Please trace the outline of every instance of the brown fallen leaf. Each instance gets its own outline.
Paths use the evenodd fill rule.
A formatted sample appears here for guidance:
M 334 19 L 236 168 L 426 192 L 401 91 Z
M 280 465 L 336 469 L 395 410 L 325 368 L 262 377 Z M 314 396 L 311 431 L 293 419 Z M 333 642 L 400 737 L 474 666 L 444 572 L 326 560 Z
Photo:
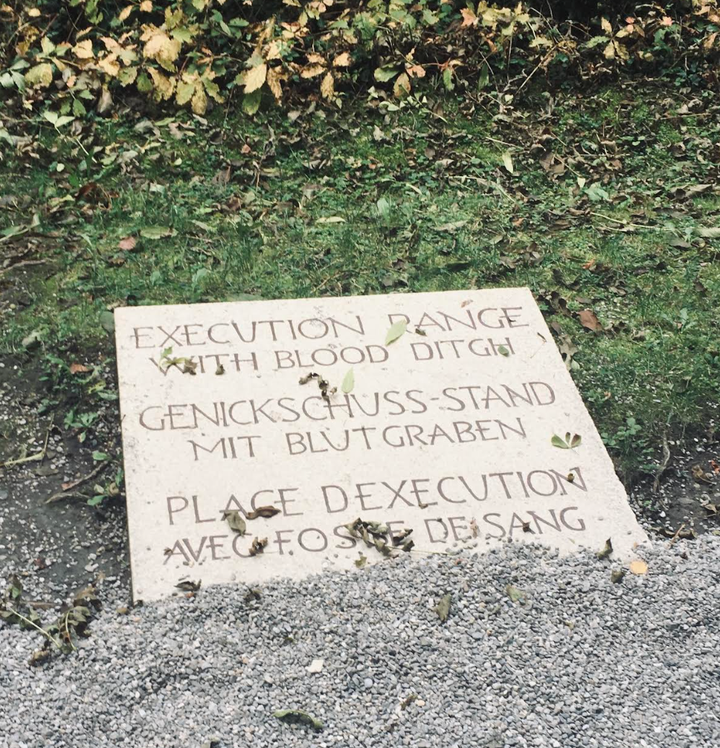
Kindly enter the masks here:
M 182 591 L 187 592 L 196 592 L 200 589 L 201 585 L 201 581 L 199 579 L 197 582 L 189 580 L 185 581 L 182 581 L 175 585 L 176 588 Z
M 630 563 L 629 568 L 630 572 L 636 575 L 646 575 L 648 571 L 648 564 L 644 561 L 639 559 L 635 559 Z
M 601 331 L 603 328 L 595 313 L 587 309 L 579 312 L 579 319 L 583 327 L 592 331 Z
M 705 471 L 703 467 L 699 464 L 696 464 L 691 467 L 691 472 L 693 477 L 696 482 L 706 484 L 712 484 L 713 480 L 711 475 Z
M 91 370 L 87 366 L 77 363 L 72 363 L 69 368 L 71 374 L 86 373 Z
M 268 543 L 268 538 L 259 539 L 254 537 L 249 552 L 249 556 L 256 556 L 263 553 L 264 550 Z
M 129 236 L 122 239 L 118 242 L 118 248 L 125 251 L 132 251 L 136 246 L 137 242 L 136 238 L 132 236 Z

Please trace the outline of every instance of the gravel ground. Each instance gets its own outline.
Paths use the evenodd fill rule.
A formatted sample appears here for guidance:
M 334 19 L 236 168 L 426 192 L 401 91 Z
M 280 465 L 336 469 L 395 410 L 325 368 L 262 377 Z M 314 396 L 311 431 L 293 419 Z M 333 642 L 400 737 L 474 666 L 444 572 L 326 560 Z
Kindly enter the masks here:
M 323 575 L 300 582 L 279 581 L 250 596 L 246 587 L 220 586 L 201 590 L 194 598 L 179 597 L 122 612 L 116 588 L 110 586 L 103 610 L 77 652 L 34 668 L 27 660 L 39 642 L 39 634 L 0 625 L 0 743 L 4 748 L 130 746 L 134 748 L 263 746 L 484 747 L 526 746 L 635 748 L 718 747 L 720 738 L 720 538 L 707 536 L 695 541 L 661 542 L 641 551 L 650 566 L 646 577 L 629 574 L 614 584 L 610 573 L 621 565 L 584 553 L 564 558 L 533 546 L 507 545 L 485 555 L 396 560 L 352 573 Z M 298 707 L 325 723 L 322 730 L 279 722 L 274 711 Z M 449 592 L 452 596 L 449 616 L 443 624 L 433 608 Z

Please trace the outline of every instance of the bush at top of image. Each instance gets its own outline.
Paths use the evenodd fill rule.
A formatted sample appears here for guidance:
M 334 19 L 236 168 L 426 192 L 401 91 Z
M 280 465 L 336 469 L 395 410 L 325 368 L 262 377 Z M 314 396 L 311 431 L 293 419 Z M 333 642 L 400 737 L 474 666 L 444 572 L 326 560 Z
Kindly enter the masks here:
M 372 91 L 400 99 L 433 80 L 446 89 L 476 93 L 485 89 L 511 95 L 531 80 L 591 79 L 625 70 L 661 72 L 675 64 L 700 60 L 700 74 L 710 86 L 716 83 L 711 65 L 720 49 L 720 14 L 716 0 L 689 0 L 662 4 L 553 1 L 535 4 L 406 0 L 242 2 L 235 0 L 190 0 L 161 3 L 156 0 L 112 1 L 0 0 L 0 96 L 9 107 L 30 112 L 52 106 L 56 124 L 64 117 L 83 117 L 90 109 L 103 114 L 115 99 L 144 97 L 204 114 L 211 105 L 225 105 L 231 98 L 250 116 L 257 111 L 264 96 L 286 106 L 302 97 L 340 106 L 346 96 Z

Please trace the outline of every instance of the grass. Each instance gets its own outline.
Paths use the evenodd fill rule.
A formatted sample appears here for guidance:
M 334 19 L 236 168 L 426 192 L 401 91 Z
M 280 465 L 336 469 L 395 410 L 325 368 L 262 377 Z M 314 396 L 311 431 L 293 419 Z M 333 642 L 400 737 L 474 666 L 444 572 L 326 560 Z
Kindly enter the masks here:
M 122 304 L 190 303 L 247 297 L 273 298 L 529 285 L 562 343 L 578 348 L 569 364 L 608 447 L 627 477 L 652 471 L 663 440 L 706 435 L 716 427 L 720 361 L 720 338 L 717 329 L 720 289 L 719 240 L 703 230 L 718 226 L 720 195 L 711 188 L 718 173 L 712 155 L 719 128 L 707 101 L 688 116 L 678 113 L 682 99 L 668 103 L 663 87 L 622 89 L 618 86 L 586 95 L 532 100 L 507 121 L 458 101 L 408 102 L 400 109 L 302 113 L 295 119 L 271 110 L 252 121 L 217 111 L 207 122 L 180 114 L 154 122 L 129 117 L 97 122 L 78 139 L 38 123 L 29 154 L 4 157 L 0 179 L 18 199 L 18 208 L 0 212 L 0 228 L 26 225 L 36 208 L 41 226 L 3 244 L 12 261 L 23 259 L 28 237 L 45 265 L 31 266 L 22 285 L 0 276 L 3 352 L 18 355 L 31 332 L 42 342 L 38 356 L 53 356 L 51 367 L 99 352 L 112 358 L 112 342 L 101 324 L 103 311 Z M 585 308 L 595 311 L 604 328 L 600 333 L 583 329 L 576 315 Z M 119 249 L 118 242 L 131 235 L 138 241 L 132 251 Z M 505 152 L 511 154 L 514 174 L 502 164 Z

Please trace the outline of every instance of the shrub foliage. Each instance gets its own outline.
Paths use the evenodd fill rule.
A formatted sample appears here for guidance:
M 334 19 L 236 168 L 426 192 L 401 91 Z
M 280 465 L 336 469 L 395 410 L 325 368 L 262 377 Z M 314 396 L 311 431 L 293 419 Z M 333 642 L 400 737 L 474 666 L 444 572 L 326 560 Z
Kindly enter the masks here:
M 669 3 L 577 3 L 545 2 L 537 5 L 440 0 L 180 0 L 162 3 L 155 0 L 9 0 L 0 6 L 0 94 L 10 104 L 30 110 L 50 107 L 58 127 L 64 118 L 81 117 L 89 110 L 107 111 L 114 98 L 137 94 L 204 114 L 212 103 L 223 104 L 232 96 L 249 115 L 257 111 L 264 97 L 285 105 L 303 96 L 339 106 L 349 96 L 372 90 L 385 96 L 403 98 L 431 80 L 446 87 L 511 95 L 533 79 L 554 82 L 570 75 L 586 79 L 619 71 L 678 67 L 713 85 L 712 64 L 720 48 L 718 0 L 688 0 Z M 567 7 L 581 10 L 581 19 L 567 15 Z

